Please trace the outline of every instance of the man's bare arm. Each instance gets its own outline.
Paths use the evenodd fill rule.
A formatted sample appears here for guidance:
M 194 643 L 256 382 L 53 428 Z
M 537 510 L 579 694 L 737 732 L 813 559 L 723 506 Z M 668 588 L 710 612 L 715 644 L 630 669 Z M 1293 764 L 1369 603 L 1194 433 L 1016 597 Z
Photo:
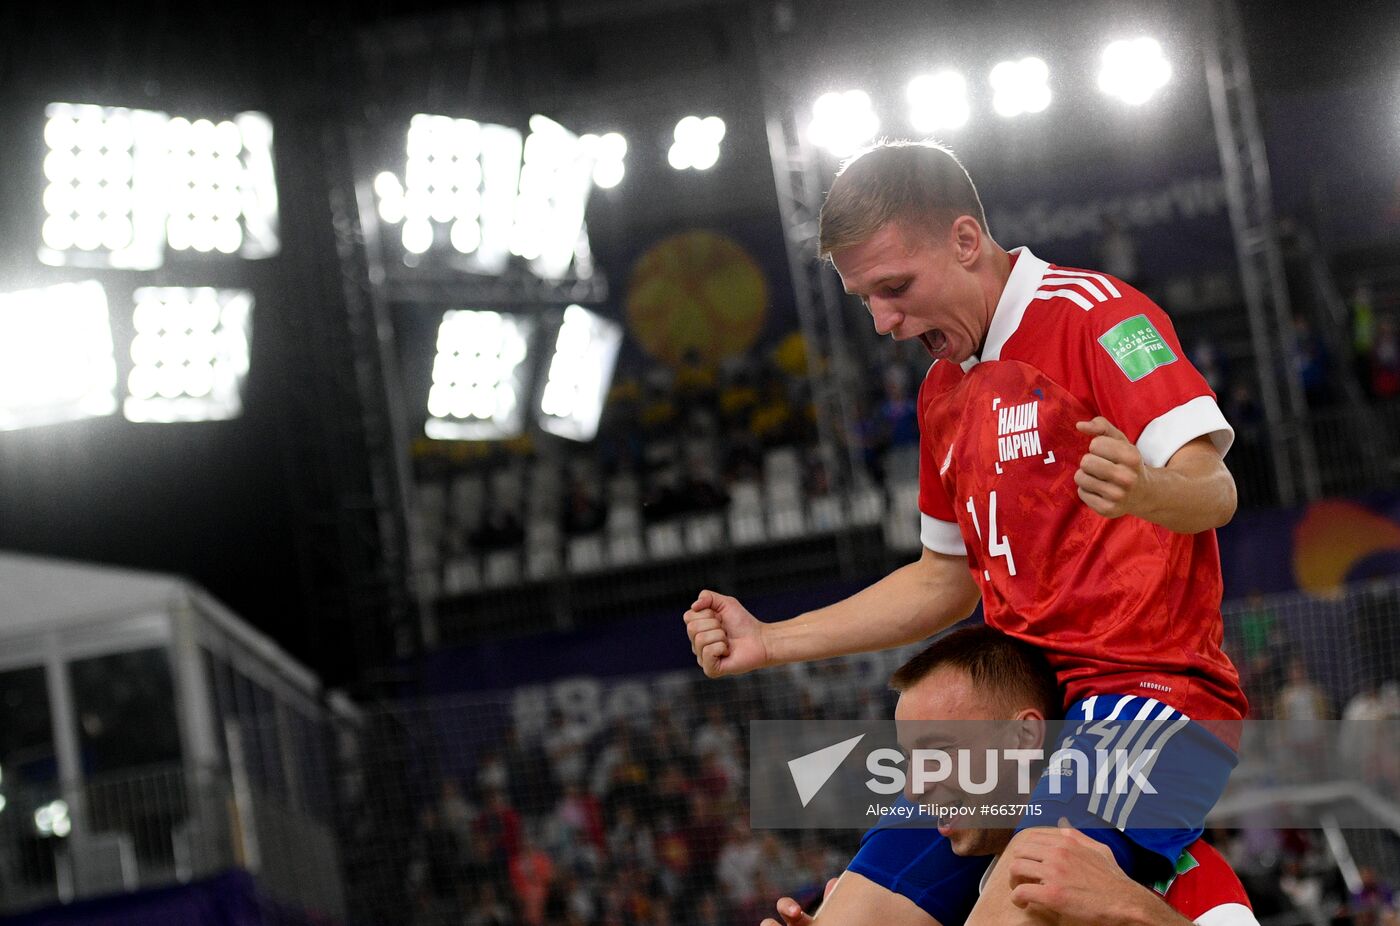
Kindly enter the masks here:
M 966 557 L 941 554 L 925 549 L 920 559 L 893 572 L 855 595 L 829 606 L 781 622 L 761 623 L 735 598 L 704 590 L 685 615 L 687 631 L 696 659 L 709 677 L 733 675 L 765 667 L 886 649 L 922 640 L 968 616 L 976 606 L 980 593 L 969 572 Z
M 1209 435 L 1198 437 L 1180 447 L 1163 468 L 1146 466 L 1139 450 L 1112 424 L 1101 417 L 1076 425 L 1081 432 L 1094 435 L 1088 452 L 1081 460 L 1075 479 L 1081 500 L 1098 514 L 1112 519 L 1129 513 L 1179 533 L 1191 534 L 1222 526 L 1231 520 L 1238 504 L 1234 480 Z
M 815 917 L 805 914 L 794 900 L 784 897 L 777 902 L 777 910 L 782 918 L 782 925 L 775 919 L 765 919 L 760 926 L 940 926 L 939 922 L 907 897 L 889 890 L 854 872 L 847 871 L 827 885 L 824 900 Z
M 941 554 L 925 549 L 920 559 L 899 569 L 852 596 L 834 604 L 770 626 L 770 648 L 775 664 L 793 663 L 855 653 L 882 650 L 922 640 L 968 617 L 976 606 L 981 594 L 969 571 L 966 557 Z

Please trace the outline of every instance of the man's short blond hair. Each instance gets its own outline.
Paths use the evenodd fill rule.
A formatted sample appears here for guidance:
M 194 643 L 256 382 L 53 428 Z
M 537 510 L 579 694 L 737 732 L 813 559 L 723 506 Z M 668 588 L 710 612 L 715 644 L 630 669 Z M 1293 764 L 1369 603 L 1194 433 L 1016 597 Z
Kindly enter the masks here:
M 971 177 L 950 149 L 932 142 L 885 141 L 858 154 L 842 165 L 821 210 L 819 229 L 819 256 L 829 260 L 832 252 L 863 243 L 893 220 L 916 232 L 924 228 L 933 234 L 965 214 L 975 218 L 985 234 L 988 230 L 984 210 Z

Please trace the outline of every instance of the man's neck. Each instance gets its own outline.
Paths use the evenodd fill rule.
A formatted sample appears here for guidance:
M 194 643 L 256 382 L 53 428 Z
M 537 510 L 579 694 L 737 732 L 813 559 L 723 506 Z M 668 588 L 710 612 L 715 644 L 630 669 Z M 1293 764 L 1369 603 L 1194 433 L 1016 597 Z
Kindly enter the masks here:
M 984 290 L 985 322 L 981 342 L 977 345 L 976 355 L 980 358 L 985 351 L 986 342 L 997 306 L 1006 287 L 1015 262 L 1015 256 L 988 239 L 990 247 L 988 283 Z

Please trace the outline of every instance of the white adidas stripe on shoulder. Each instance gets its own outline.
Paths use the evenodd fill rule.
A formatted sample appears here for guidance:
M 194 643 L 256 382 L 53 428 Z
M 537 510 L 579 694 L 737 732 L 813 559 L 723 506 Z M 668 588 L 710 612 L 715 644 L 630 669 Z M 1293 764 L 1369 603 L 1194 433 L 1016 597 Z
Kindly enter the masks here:
M 1056 290 L 1042 290 L 1035 293 L 1033 298 L 1039 300 L 1050 300 L 1056 298 L 1065 298 L 1073 302 L 1085 311 L 1091 310 L 1094 304 L 1082 294 L 1077 291 L 1068 289 L 1058 289 Z M 1107 300 L 1100 299 L 1096 302 L 1103 302 Z
M 1097 301 L 1106 301 L 1108 297 L 1102 289 L 1090 278 L 1065 275 L 1062 276 L 1052 272 L 1041 279 L 1041 288 L 1051 284 L 1079 286 Z
M 1122 294 L 1108 277 L 1103 274 L 1085 271 L 1070 270 L 1058 268 L 1054 268 L 1046 273 L 1052 275 L 1085 278 L 1099 282 L 1114 298 L 1120 298 Z
M 1094 305 L 1107 302 L 1122 295 L 1111 279 L 1102 274 L 1056 268 L 1051 268 L 1041 280 L 1033 298 L 1040 300 L 1064 298 L 1074 303 L 1085 311 L 1091 310 Z

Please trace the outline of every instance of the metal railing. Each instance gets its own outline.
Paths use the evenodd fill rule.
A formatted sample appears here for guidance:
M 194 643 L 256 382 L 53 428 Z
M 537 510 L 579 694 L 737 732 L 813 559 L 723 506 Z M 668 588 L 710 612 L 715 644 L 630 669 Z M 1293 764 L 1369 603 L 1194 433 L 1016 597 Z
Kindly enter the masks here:
M 142 768 L 94 778 L 65 798 L 59 785 L 7 787 L 4 812 L 0 814 L 0 915 L 81 899 L 191 882 L 230 868 L 242 867 L 254 872 L 267 896 L 290 906 L 343 920 L 345 909 L 337 848 L 330 825 L 248 786 L 236 787 L 228 772 L 217 769 L 192 769 L 177 764 Z

